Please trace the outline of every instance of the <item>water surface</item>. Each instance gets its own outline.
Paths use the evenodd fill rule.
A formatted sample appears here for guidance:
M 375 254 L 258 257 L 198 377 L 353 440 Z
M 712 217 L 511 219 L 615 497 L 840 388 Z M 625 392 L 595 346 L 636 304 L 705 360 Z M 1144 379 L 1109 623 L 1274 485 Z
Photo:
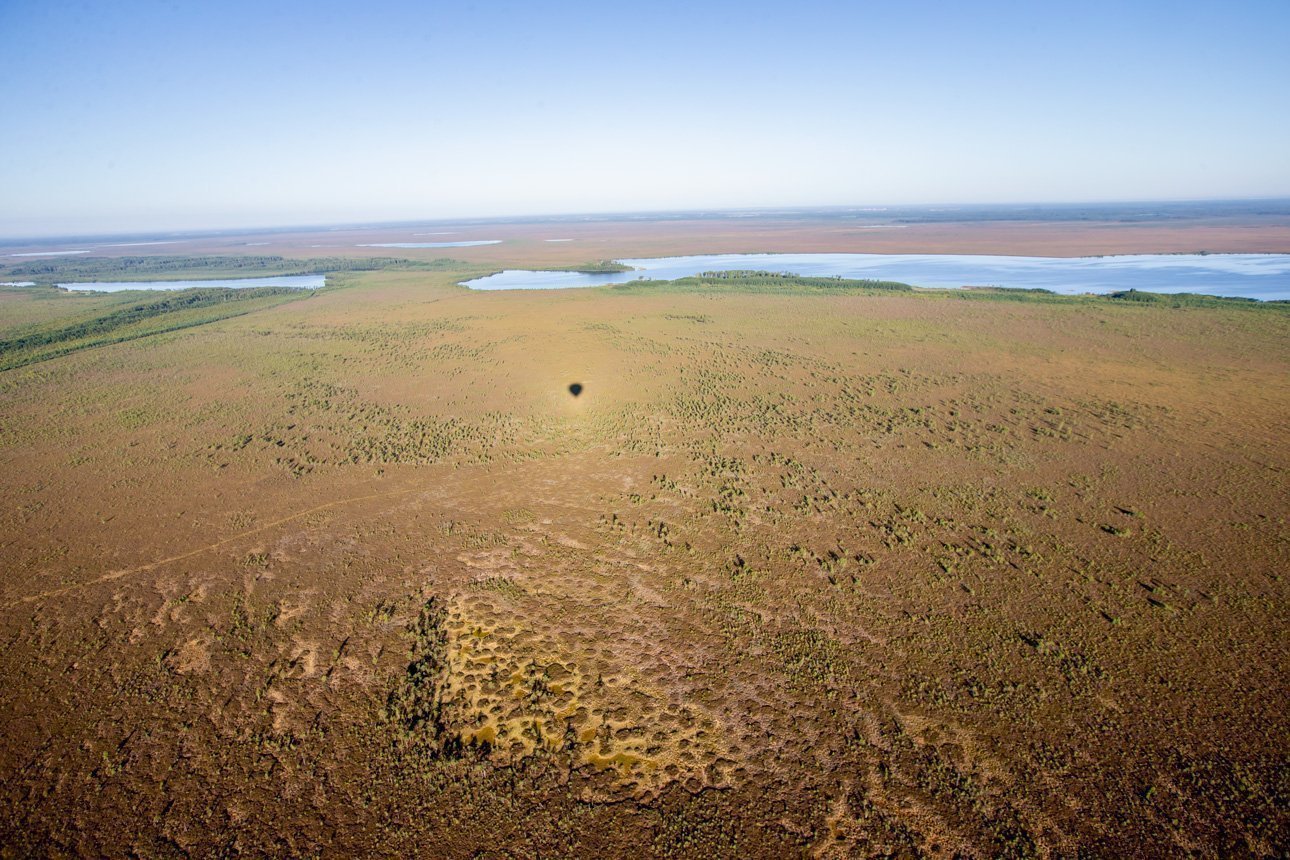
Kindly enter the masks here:
M 57 284 L 66 290 L 81 291 L 115 292 L 130 290 L 177 290 L 197 288 L 241 288 L 264 287 L 287 287 L 303 289 L 318 289 L 324 287 L 325 275 L 309 275 L 285 276 L 212 280 L 188 280 L 133 282 L 90 282 Z
M 36 252 L 13 253 L 8 255 L 9 257 L 20 258 L 35 257 L 58 256 L 86 254 L 90 251 L 89 250 L 64 250 Z
M 795 273 L 804 276 L 834 276 L 899 281 L 926 288 L 961 288 L 967 286 L 991 286 L 1013 288 L 1040 288 L 1063 294 L 1104 293 L 1130 289 L 1164 293 L 1188 292 L 1269 300 L 1290 299 L 1290 254 L 1132 255 L 1072 258 L 966 255 L 813 254 L 730 254 L 651 258 L 633 258 L 618 260 L 636 270 L 620 273 L 543 272 L 511 270 L 463 283 L 468 287 L 481 290 L 578 288 L 620 283 L 643 278 L 669 280 L 695 275 L 705 271 L 748 269 Z

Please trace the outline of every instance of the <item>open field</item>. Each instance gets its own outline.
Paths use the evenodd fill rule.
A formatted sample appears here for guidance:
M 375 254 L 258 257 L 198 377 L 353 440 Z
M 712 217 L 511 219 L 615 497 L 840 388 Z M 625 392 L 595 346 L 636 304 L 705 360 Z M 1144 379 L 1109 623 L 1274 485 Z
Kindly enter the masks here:
M 454 257 L 466 263 L 335 274 L 320 292 L 200 305 L 182 328 L 135 294 L 77 296 L 46 289 L 0 291 L 0 337 L 19 358 L 0 378 L 0 855 L 251 855 L 783 857 L 1282 856 L 1290 846 L 1289 583 L 1290 314 L 1285 307 L 864 290 L 718 289 L 701 284 L 531 293 L 474 293 L 454 285 L 459 273 L 519 262 L 542 266 L 657 253 L 791 250 L 1045 253 L 1290 250 L 1290 225 L 930 225 L 830 234 L 815 225 L 664 224 L 514 225 L 444 238 L 518 238 L 499 246 L 420 250 L 308 248 L 305 239 L 276 237 L 256 255 Z M 129 340 L 84 342 L 133 325 Z

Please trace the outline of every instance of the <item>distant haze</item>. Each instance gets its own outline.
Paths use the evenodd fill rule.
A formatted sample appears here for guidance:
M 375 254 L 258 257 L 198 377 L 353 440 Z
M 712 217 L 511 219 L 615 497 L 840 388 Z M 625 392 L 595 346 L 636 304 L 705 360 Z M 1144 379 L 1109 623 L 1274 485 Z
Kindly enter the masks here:
M 1290 197 L 1290 2 L 880 3 L 853 2 L 459 3 L 54 3 L 0 2 L 5 58 L 0 67 L 0 237 L 578 212 L 759 206 Z

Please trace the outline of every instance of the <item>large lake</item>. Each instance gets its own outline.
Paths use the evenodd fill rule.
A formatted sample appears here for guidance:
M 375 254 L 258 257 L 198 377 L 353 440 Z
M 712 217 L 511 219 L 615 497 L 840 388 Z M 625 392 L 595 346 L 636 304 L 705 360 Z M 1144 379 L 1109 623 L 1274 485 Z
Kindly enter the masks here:
M 223 288 L 284 287 L 304 289 L 321 289 L 325 284 L 325 275 L 309 275 L 210 280 L 151 281 L 143 282 L 101 282 L 67 283 L 57 285 L 67 290 L 84 291 L 113 292 L 129 290 L 175 290 L 218 287 Z
M 993 286 L 1013 288 L 1040 288 L 1063 294 L 1102 293 L 1131 289 L 1165 293 L 1187 292 L 1268 300 L 1290 300 L 1290 254 L 1134 255 L 1074 258 L 960 255 L 802 254 L 730 254 L 618 260 L 636 271 L 598 274 L 511 270 L 463 283 L 476 290 L 549 289 L 601 286 L 644 278 L 670 280 L 695 275 L 705 271 L 747 269 L 790 272 L 805 276 L 835 276 L 899 281 L 926 288 L 960 288 L 966 286 Z

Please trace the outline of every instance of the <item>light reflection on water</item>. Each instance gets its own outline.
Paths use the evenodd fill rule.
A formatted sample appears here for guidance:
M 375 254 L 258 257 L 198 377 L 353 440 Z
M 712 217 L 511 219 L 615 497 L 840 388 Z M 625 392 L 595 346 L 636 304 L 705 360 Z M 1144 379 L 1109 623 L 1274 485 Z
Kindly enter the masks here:
M 1165 293 L 1188 292 L 1269 300 L 1290 299 L 1290 255 L 1270 254 L 1148 255 L 1060 258 L 974 255 L 795 254 L 730 254 L 618 260 L 636 270 L 619 273 L 542 272 L 511 270 L 463 283 L 467 287 L 480 290 L 576 288 L 621 283 L 642 278 L 670 280 L 710 271 L 745 269 L 790 272 L 804 276 L 835 276 L 899 281 L 926 288 L 960 288 L 966 286 L 993 286 L 1024 289 L 1039 288 L 1065 294 L 1100 293 L 1131 289 Z
M 115 292 L 129 290 L 177 290 L 197 288 L 213 288 L 289 287 L 303 289 L 319 289 L 324 286 L 325 275 L 307 275 L 211 280 L 190 280 L 135 282 L 91 282 L 58 284 L 61 288 L 77 291 Z

